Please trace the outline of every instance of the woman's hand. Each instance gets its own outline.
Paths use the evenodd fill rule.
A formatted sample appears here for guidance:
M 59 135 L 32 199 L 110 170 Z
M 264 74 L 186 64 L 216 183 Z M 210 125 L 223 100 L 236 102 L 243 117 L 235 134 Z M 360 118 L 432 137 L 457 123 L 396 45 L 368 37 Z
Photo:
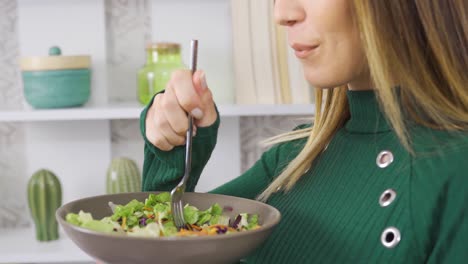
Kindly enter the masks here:
M 164 93 L 157 94 L 152 104 L 147 113 L 146 121 L 146 137 L 156 147 L 164 151 L 172 150 L 175 146 L 184 145 L 186 141 L 185 139 L 188 126 L 188 120 L 187 113 L 191 113 L 194 118 L 194 134 L 196 134 L 196 127 L 206 127 L 211 125 L 217 120 L 217 114 L 211 92 L 207 86 L 205 73 L 201 71 L 197 71 L 193 76 L 190 70 L 178 70 L 173 73 Z

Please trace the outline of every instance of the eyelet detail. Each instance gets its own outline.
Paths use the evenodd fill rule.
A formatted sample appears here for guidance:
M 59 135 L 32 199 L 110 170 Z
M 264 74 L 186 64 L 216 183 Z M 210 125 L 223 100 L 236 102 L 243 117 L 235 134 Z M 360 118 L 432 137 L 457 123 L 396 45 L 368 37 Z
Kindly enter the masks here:
M 401 239 L 401 235 L 399 230 L 395 227 L 387 227 L 383 232 L 381 236 L 381 242 L 383 246 L 390 249 L 395 247 L 400 243 Z
M 397 194 L 394 189 L 386 189 L 381 195 L 379 199 L 379 203 L 382 207 L 386 207 L 390 205 L 396 198 Z
M 376 159 L 376 163 L 378 167 L 383 168 L 385 168 L 389 166 L 394 160 L 394 158 L 393 153 L 387 150 L 384 150 L 379 153 Z

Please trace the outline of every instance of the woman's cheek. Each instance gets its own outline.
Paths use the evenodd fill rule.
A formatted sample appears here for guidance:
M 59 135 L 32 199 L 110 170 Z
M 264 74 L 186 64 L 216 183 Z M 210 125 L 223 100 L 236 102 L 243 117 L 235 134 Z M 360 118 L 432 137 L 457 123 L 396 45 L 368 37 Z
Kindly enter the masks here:
M 313 87 L 322 88 L 331 88 L 346 84 L 350 81 L 349 73 L 346 69 L 342 63 L 337 63 L 337 60 L 326 61 L 326 60 L 320 63 L 316 63 L 312 64 L 304 63 L 303 67 L 305 78 Z
M 305 78 L 312 86 L 322 88 L 331 88 L 347 84 L 360 77 L 365 65 L 364 55 L 361 47 L 356 45 L 357 43 L 347 40 L 349 41 L 340 41 L 338 45 L 323 46 L 321 52 L 318 56 L 313 57 L 309 60 L 302 61 Z

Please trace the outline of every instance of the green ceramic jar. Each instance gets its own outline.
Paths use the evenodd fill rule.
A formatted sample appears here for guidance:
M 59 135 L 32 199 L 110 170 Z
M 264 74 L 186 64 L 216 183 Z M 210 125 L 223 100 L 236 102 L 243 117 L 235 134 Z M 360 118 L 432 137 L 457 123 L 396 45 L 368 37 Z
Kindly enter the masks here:
M 34 57 L 22 58 L 21 63 L 24 94 L 26 101 L 34 108 L 42 109 L 45 108 L 60 108 L 81 106 L 89 100 L 90 94 L 91 75 L 90 66 L 91 63 L 90 56 L 62 56 L 61 51 L 59 47 L 52 47 L 49 51 L 49 57 Z
M 146 50 L 147 56 L 146 64 L 138 72 L 137 78 L 138 86 L 138 99 L 141 104 L 147 105 L 155 94 L 165 89 L 167 83 L 170 79 L 173 70 L 186 68 L 181 57 L 181 49 L 179 44 L 175 43 L 154 43 L 147 46 Z

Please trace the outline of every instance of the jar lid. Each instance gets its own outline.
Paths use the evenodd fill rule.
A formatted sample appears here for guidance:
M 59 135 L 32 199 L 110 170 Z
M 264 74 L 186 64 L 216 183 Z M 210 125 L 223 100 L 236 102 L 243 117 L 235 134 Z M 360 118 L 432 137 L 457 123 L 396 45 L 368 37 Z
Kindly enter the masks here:
M 180 50 L 181 48 L 179 43 L 167 42 L 157 42 L 155 43 L 149 43 L 146 48 L 148 50 L 155 50 L 159 52 L 169 52 L 176 53 L 180 52 Z
M 49 70 L 79 69 L 90 68 L 91 62 L 91 57 L 86 55 L 76 56 L 62 56 L 60 47 L 54 46 L 49 49 L 49 56 L 42 56 L 44 57 L 37 56 L 21 58 L 20 65 L 22 70 L 26 71 Z

